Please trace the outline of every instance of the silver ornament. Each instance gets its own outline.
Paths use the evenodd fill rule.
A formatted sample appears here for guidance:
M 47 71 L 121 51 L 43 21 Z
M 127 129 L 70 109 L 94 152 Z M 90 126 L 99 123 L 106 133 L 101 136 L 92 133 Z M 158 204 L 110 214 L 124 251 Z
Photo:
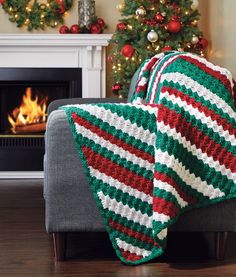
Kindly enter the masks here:
M 199 38 L 196 36 L 194 34 L 191 41 L 193 45 L 194 43 L 194 45 L 198 43 L 199 42 Z
M 151 30 L 147 35 L 147 39 L 151 42 L 153 43 L 157 41 L 158 39 L 158 34 L 153 30 Z
M 199 5 L 199 1 L 197 0 L 192 0 L 191 9 L 194 11 L 198 9 Z
M 136 11 L 136 15 L 139 16 L 143 17 L 144 16 L 146 15 L 146 11 L 144 7 L 142 6 L 140 6 Z

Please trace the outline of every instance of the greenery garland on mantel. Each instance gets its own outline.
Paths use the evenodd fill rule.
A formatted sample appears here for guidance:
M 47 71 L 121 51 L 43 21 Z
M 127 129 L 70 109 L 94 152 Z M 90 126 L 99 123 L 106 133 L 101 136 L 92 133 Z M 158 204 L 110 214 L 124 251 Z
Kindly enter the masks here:
M 9 20 L 16 23 L 17 27 L 21 27 L 25 26 L 30 31 L 34 29 L 40 29 L 44 30 L 46 26 L 54 28 L 63 23 L 63 18 L 67 11 L 70 10 L 73 4 L 73 0 L 47 0 L 43 1 L 29 0 L 0 0 L 0 4 L 1 4 L 5 12 L 9 14 Z

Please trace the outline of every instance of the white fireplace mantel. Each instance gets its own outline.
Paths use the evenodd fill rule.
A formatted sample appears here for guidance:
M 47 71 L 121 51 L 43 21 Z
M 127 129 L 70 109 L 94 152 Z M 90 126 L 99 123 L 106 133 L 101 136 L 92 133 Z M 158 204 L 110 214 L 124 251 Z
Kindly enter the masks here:
M 75 68 L 82 67 L 82 97 L 85 98 L 91 97 L 95 98 L 106 97 L 106 48 L 112 35 L 110 34 L 88 34 L 68 35 L 48 34 L 44 35 L 38 34 L 2 34 L 0 37 L 0 68 L 6 67 L 17 68 Z

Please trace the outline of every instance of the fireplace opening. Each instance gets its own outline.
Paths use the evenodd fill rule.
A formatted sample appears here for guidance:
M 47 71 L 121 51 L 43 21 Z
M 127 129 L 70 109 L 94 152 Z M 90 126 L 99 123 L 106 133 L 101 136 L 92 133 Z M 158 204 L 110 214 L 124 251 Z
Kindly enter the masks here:
M 0 71 L 0 171 L 39 171 L 43 170 L 44 140 L 44 135 L 46 127 L 47 117 L 47 107 L 53 101 L 57 99 L 78 97 L 82 97 L 82 73 L 80 68 L 48 68 L 44 69 L 40 68 L 32 68 L 28 69 L 22 68 L 1 68 Z

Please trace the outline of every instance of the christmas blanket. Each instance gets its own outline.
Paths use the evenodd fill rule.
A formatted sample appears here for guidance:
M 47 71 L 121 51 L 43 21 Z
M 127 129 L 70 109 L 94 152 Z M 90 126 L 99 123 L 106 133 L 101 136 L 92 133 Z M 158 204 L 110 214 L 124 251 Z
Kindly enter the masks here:
M 113 246 L 119 258 L 126 264 L 141 264 L 161 255 L 165 249 L 168 227 L 175 222 L 182 213 L 190 209 L 205 206 L 231 198 L 236 197 L 236 110 L 234 106 L 232 94 L 233 82 L 231 75 L 227 70 L 214 65 L 199 57 L 188 53 L 171 52 L 157 55 L 143 63 L 140 70 L 136 88 L 133 94 L 131 104 L 98 104 L 70 106 L 63 107 L 67 114 L 78 150 L 88 177 L 89 184 L 102 215 Z

